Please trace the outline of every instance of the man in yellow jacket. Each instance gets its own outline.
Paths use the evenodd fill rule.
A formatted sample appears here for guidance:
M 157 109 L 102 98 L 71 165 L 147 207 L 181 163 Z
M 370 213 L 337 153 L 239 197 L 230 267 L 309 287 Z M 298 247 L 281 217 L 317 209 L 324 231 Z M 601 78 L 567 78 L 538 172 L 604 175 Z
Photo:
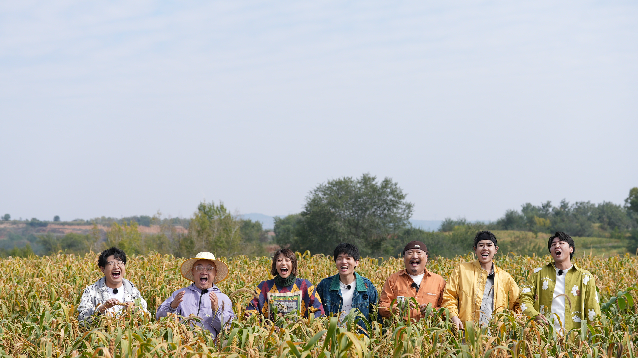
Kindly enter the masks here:
M 474 250 L 478 259 L 474 261 L 460 264 L 450 275 L 443 297 L 442 306 L 449 310 L 452 321 L 458 329 L 463 329 L 464 323 L 468 321 L 476 322 L 483 326 L 488 324 L 494 312 L 504 309 L 514 310 L 518 305 L 519 288 L 509 273 L 499 268 L 494 264 L 493 259 L 498 250 L 497 240 L 493 233 L 486 231 L 480 231 L 474 238 Z

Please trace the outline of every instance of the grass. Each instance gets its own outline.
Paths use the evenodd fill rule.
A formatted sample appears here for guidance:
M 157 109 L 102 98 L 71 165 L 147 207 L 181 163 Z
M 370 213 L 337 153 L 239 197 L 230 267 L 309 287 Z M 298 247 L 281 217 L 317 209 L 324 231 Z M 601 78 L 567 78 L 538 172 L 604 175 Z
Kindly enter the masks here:
M 482 329 L 469 327 L 463 336 L 453 329 L 445 311 L 436 311 L 426 320 L 414 323 L 397 318 L 386 322 L 385 328 L 373 322 L 367 336 L 359 333 L 354 325 L 338 326 L 333 318 L 312 319 L 286 318 L 274 324 L 257 316 L 245 318 L 243 312 L 252 294 L 246 288 L 254 288 L 261 280 L 269 279 L 270 257 L 252 259 L 244 256 L 223 259 L 230 267 L 230 278 L 219 284 L 223 292 L 230 294 L 238 318 L 218 340 L 212 340 L 208 332 L 178 322 L 175 316 L 156 321 L 152 316 L 136 311 L 118 318 L 103 318 L 93 326 L 83 327 L 78 323 L 76 309 L 84 288 L 102 276 L 96 265 L 97 255 L 93 253 L 81 256 L 60 254 L 46 257 L 13 258 L 0 260 L 0 356 L 35 357 L 81 356 L 86 357 L 380 357 L 572 357 L 635 357 L 638 353 L 638 312 L 635 291 L 619 292 L 635 287 L 638 274 L 638 257 L 629 255 L 606 257 L 591 255 L 576 258 L 575 263 L 595 275 L 601 302 L 613 302 L 600 321 L 588 322 L 586 329 L 571 332 L 565 336 L 559 336 L 551 328 L 538 326 L 516 312 L 505 312 L 494 317 L 489 327 Z M 178 274 L 182 260 L 168 255 L 151 254 L 129 258 L 126 277 L 136 284 L 154 314 L 157 306 L 175 290 L 190 284 Z M 518 283 L 522 282 L 533 269 L 549 262 L 548 256 L 499 255 L 497 264 L 511 274 Z M 332 258 L 321 255 L 299 255 L 299 275 L 315 283 L 336 272 Z M 403 267 L 402 259 L 379 260 L 363 257 L 358 272 L 368 277 L 379 290 L 388 276 Z M 452 259 L 437 258 L 428 262 L 428 269 L 446 278 L 458 263 L 473 259 L 470 254 Z

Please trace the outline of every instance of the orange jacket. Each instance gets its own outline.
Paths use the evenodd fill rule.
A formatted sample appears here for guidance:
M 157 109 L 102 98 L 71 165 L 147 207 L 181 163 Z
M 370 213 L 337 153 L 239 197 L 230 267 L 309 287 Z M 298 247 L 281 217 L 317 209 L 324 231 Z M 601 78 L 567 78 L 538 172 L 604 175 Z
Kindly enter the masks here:
M 389 308 L 392 301 L 398 296 L 415 297 L 419 305 L 431 303 L 434 308 L 439 308 L 441 305 L 446 284 L 445 280 L 440 275 L 429 272 L 426 268 L 418 293 L 414 287 L 411 287 L 413 280 L 404 269 L 391 275 L 386 281 L 380 296 L 379 307 L 379 312 L 382 317 L 390 317 L 391 315 Z M 416 320 L 422 319 L 422 315 L 419 309 L 413 309 L 410 316 Z

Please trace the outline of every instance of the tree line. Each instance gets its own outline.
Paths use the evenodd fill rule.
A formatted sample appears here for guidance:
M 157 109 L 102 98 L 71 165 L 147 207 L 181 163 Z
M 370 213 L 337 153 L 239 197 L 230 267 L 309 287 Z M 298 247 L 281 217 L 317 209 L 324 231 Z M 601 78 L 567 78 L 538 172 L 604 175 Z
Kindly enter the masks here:
M 399 255 L 406 242 L 417 240 L 425 242 L 433 255 L 451 257 L 465 253 L 472 245 L 474 234 L 481 230 L 509 230 L 528 231 L 536 234 L 563 231 L 572 236 L 595 236 L 627 239 L 629 252 L 635 253 L 638 246 L 638 187 L 631 189 L 624 206 L 608 202 L 597 204 L 586 202 L 569 203 L 565 199 L 555 206 L 548 201 L 537 206 L 530 203 L 523 204 L 520 210 L 507 210 L 502 217 L 493 222 L 473 223 L 463 218 L 457 219 L 445 218 L 438 231 L 432 232 L 413 227 L 410 223 L 414 205 L 406 200 L 407 194 L 390 178 L 379 179 L 369 174 L 363 174 L 360 178 L 344 177 L 322 183 L 309 192 L 302 212 L 284 217 L 275 217 L 275 244 L 295 251 L 329 255 L 334 247 L 342 242 L 349 242 L 359 246 L 362 256 L 387 257 Z M 266 254 L 267 236 L 260 223 L 242 219 L 230 213 L 223 203 L 201 202 L 191 219 L 161 218 L 160 212 L 153 217 L 137 216 L 128 219 L 97 218 L 92 221 L 93 229 L 89 234 L 67 234 L 63 236 L 29 234 L 18 238 L 15 233 L 0 241 L 0 256 L 22 256 L 34 253 L 48 254 L 57 252 L 82 253 L 117 245 L 130 254 L 142 254 L 152 251 L 186 258 L 200 251 L 213 251 L 220 256 L 232 256 L 240 254 L 255 256 Z M 541 253 L 545 250 L 536 243 L 518 241 L 516 245 L 503 243 L 500 249 L 521 254 Z M 138 227 L 159 224 L 159 233 L 142 235 Z M 27 227 L 36 228 L 47 223 L 33 219 L 27 222 Z M 109 229 L 103 232 L 96 227 L 109 224 Z M 187 228 L 187 233 L 177 230 L 179 226 Z M 15 245 L 20 240 L 26 244 Z
M 638 188 L 632 188 L 623 206 L 608 202 L 593 204 L 589 202 L 579 202 L 571 204 L 565 200 L 555 207 L 548 201 L 538 206 L 529 203 L 523 204 L 521 210 L 507 210 L 504 216 L 493 222 L 470 223 L 465 219 L 446 218 L 437 232 L 430 232 L 412 226 L 409 221 L 413 207 L 399 186 L 388 177 L 379 182 L 376 177 L 366 174 L 356 180 L 349 177 L 329 181 L 320 185 L 309 193 L 302 213 L 275 218 L 275 240 L 278 245 L 291 248 L 296 251 L 329 254 L 331 249 L 341 242 L 350 242 L 358 245 L 363 255 L 382 257 L 399 255 L 406 242 L 417 240 L 425 242 L 433 254 L 450 258 L 465 253 L 472 245 L 475 232 L 482 230 L 509 230 L 528 231 L 536 234 L 563 231 L 573 236 L 593 236 L 623 238 L 629 239 L 628 250 L 633 253 L 638 247 Z M 545 250 L 537 243 L 520 242 L 515 245 L 503 243 L 501 249 L 522 254 L 541 253 Z
M 97 224 L 103 225 L 106 220 L 94 220 L 90 232 L 86 234 L 70 233 L 63 235 L 55 235 L 51 233 L 38 234 L 34 229 L 42 226 L 25 225 L 21 232 L 7 232 L 7 240 L 0 240 L 0 257 L 14 256 L 23 257 L 34 254 L 47 255 L 61 252 L 75 254 L 83 254 L 90 251 L 98 252 L 108 247 L 116 246 L 133 255 L 154 252 L 181 257 L 191 257 L 201 251 L 210 251 L 212 247 L 218 256 L 233 256 L 243 254 L 250 256 L 259 256 L 267 254 L 266 250 L 269 239 L 260 222 L 243 219 L 236 215 L 232 215 L 223 203 L 201 202 L 192 218 L 187 220 L 162 219 L 160 213 L 150 219 L 147 224 L 142 226 L 158 225 L 159 232 L 151 234 L 143 234 L 139 228 L 141 224 L 136 220 L 110 220 L 107 230 L 101 230 Z M 186 227 L 188 231 L 179 229 Z

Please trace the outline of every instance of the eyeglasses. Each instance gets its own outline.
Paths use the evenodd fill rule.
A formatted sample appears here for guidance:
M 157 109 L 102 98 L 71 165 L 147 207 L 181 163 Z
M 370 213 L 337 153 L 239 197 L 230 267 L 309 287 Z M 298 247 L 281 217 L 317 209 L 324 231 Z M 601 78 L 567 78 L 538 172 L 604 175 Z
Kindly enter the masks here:
M 215 267 L 211 266 L 198 265 L 194 267 L 197 272 L 207 271 L 208 272 L 213 272 L 215 269 Z
M 112 261 L 108 261 L 107 263 L 107 266 L 110 266 L 115 267 L 116 265 L 120 267 L 124 267 L 125 265 L 126 264 L 122 261 L 116 260 Z

